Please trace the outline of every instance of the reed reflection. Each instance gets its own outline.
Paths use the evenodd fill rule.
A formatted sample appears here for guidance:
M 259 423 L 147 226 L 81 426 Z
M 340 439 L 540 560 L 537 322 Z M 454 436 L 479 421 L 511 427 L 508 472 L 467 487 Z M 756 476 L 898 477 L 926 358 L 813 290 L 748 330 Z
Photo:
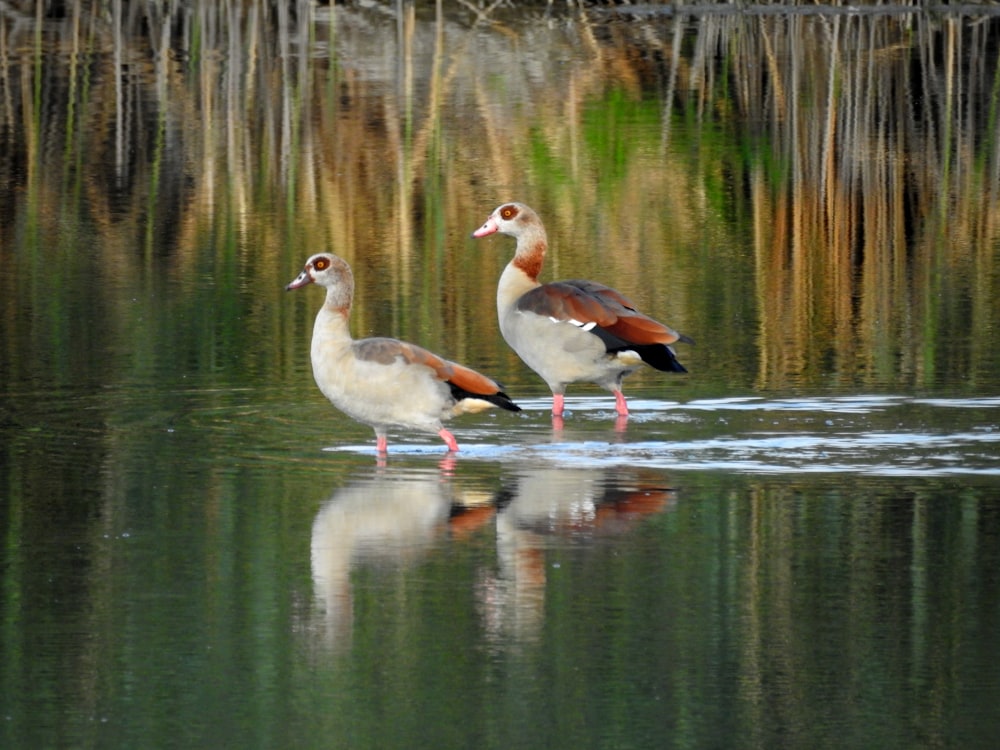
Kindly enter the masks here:
M 665 484 L 666 477 L 656 472 L 634 472 L 630 470 L 553 467 L 535 467 L 517 471 L 510 487 L 503 490 L 497 498 L 496 530 L 498 567 L 496 571 L 483 571 L 478 586 L 478 598 L 487 639 L 500 649 L 513 638 L 518 644 L 538 638 L 543 628 L 549 572 L 553 564 L 547 557 L 547 550 L 558 544 L 585 542 L 626 536 L 643 518 L 668 511 L 676 501 L 675 492 Z
M 0 331 L 17 351 L 31 352 L 38 340 L 86 341 L 84 352 L 114 350 L 116 365 L 171 334 L 200 366 L 292 377 L 285 343 L 301 337 L 303 314 L 280 314 L 275 298 L 245 291 L 275 289 L 303 252 L 335 251 L 354 265 L 361 291 L 357 326 L 446 349 L 477 365 L 511 364 L 489 313 L 496 261 L 464 245 L 464 230 L 513 190 L 544 212 L 554 248 L 551 271 L 601 268 L 601 280 L 624 289 L 653 316 L 710 336 L 685 364 L 705 383 L 763 388 L 893 385 L 978 387 L 995 382 L 1000 363 L 989 333 L 1000 324 L 995 248 L 1000 237 L 1000 143 L 996 126 L 998 21 L 963 7 L 952 12 L 740 14 L 713 12 L 623 14 L 566 10 L 538 24 L 528 8 L 417 12 L 413 3 L 355 5 L 182 3 L 167 7 L 111 3 L 111 15 L 84 2 L 11 4 L 1 18 L 0 117 L 0 243 L 23 248 L 5 268 L 0 293 L 13 301 L 0 316 Z M 41 332 L 16 311 L 66 306 L 34 278 L 42 269 L 92 304 L 92 317 L 54 314 Z M 33 376 L 31 356 L 0 364 L 16 378 Z M 212 278 L 215 309 L 198 299 L 205 276 Z M 90 340 L 72 327 L 77 320 L 92 320 Z M 39 263 L 56 247 L 64 263 Z M 182 333 L 174 329 L 181 312 L 192 322 Z M 513 388 L 519 383 L 500 369 L 495 375 Z

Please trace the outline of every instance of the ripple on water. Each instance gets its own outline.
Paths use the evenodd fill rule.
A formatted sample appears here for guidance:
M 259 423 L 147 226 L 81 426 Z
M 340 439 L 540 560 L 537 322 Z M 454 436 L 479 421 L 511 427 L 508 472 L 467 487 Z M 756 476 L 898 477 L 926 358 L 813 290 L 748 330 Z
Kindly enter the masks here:
M 888 395 L 856 395 L 771 399 L 753 396 L 695 400 L 687 403 L 636 398 L 629 401 L 633 414 L 622 429 L 615 429 L 614 413 L 607 397 L 568 398 L 564 430 L 552 429 L 548 398 L 523 401 L 524 412 L 520 419 L 494 419 L 471 425 L 459 420 L 454 429 L 461 446 L 458 459 L 574 465 L 614 466 L 621 465 L 678 470 L 711 470 L 750 473 L 851 473 L 901 476 L 1000 475 L 997 445 L 1000 440 L 1000 398 L 917 398 Z M 390 455 L 437 455 L 444 452 L 440 445 L 418 436 L 403 436 L 390 446 Z M 327 450 L 373 453 L 373 445 L 333 446 Z

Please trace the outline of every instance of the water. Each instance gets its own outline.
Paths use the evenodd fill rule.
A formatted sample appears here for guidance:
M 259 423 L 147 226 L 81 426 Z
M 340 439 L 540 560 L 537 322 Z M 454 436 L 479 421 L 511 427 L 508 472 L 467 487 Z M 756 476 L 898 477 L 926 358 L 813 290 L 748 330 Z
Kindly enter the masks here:
M 75 420 L 100 406 L 64 393 L 44 422 L 77 424 L 27 440 L 9 461 L 24 478 L 9 497 L 5 575 L 4 734 L 12 746 L 133 746 L 144 743 L 393 746 L 620 744 L 698 746 L 711 737 L 751 748 L 800 743 L 904 746 L 918 736 L 948 745 L 959 725 L 974 746 L 996 731 L 994 713 L 997 606 L 996 400 L 875 397 L 698 400 L 682 403 L 635 397 L 626 429 L 617 430 L 609 397 L 573 397 L 563 430 L 553 432 L 545 398 L 527 400 L 526 415 L 466 420 L 454 428 L 463 450 L 450 457 L 435 440 L 401 435 L 380 463 L 369 432 L 345 423 L 307 394 L 299 405 L 272 389 L 248 392 L 196 388 L 171 395 L 184 409 L 165 415 L 131 412 L 151 394 L 121 393 L 105 400 L 121 418 L 107 434 Z
M 544 462 L 551 465 L 638 466 L 661 469 L 712 469 L 737 473 L 800 474 L 808 472 L 932 476 L 971 474 L 993 476 L 1000 472 L 995 445 L 1000 439 L 997 421 L 998 398 L 949 399 L 859 395 L 819 398 L 768 399 L 756 396 L 669 402 L 653 399 L 632 399 L 630 418 L 618 419 L 611 397 L 568 399 L 570 419 L 555 427 L 549 421 L 550 398 L 520 402 L 528 414 L 513 425 L 503 424 L 497 436 L 481 428 L 470 434 L 482 442 L 463 449 L 463 457 L 490 460 Z M 417 456 L 436 449 L 432 444 L 405 445 L 394 452 Z M 348 445 L 330 449 L 371 453 L 371 445 Z
M 893 13 L 620 14 L 498 9 L 482 24 L 466 9 L 366 6 L 225 9 L 193 2 L 152 14 L 112 3 L 110 18 L 70 3 L 21 16 L 13 5 L 0 21 L 0 380 L 0 744 L 4 747 L 992 747 L 1000 731 L 997 633 L 1000 629 L 1000 362 L 997 358 L 997 141 L 985 103 L 996 97 L 993 16 Z M 689 376 L 637 373 L 625 382 L 632 416 L 618 420 L 609 393 L 571 386 L 563 424 L 553 423 L 547 389 L 504 345 L 495 327 L 494 284 L 512 249 L 509 239 L 468 239 L 497 203 L 518 197 L 538 208 L 551 235 L 545 278 L 590 276 L 612 284 L 699 343 L 677 348 Z M 358 277 L 354 333 L 402 336 L 496 376 L 525 411 L 468 416 L 450 424 L 462 449 L 450 456 L 436 436 L 391 432 L 388 457 L 376 456 L 372 431 L 337 414 L 312 384 L 307 345 L 320 294 L 282 291 L 311 252 L 342 253 Z

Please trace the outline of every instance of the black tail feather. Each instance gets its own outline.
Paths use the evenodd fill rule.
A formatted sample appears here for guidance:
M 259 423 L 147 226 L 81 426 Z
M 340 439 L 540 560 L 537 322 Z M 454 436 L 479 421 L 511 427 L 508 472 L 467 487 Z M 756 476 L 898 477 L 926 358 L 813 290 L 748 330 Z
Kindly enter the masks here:
M 624 351 L 635 351 L 643 361 L 658 370 L 669 372 L 685 373 L 689 371 L 677 360 L 674 350 L 669 346 L 664 344 L 634 344 L 626 341 L 606 330 L 596 326 L 591 332 L 602 339 L 609 353 Z M 677 341 L 688 344 L 695 344 L 694 340 L 680 333 Z
M 643 361 L 658 370 L 668 372 L 685 373 L 689 371 L 677 360 L 675 353 L 671 347 L 661 344 L 634 346 L 628 348 L 639 354 Z

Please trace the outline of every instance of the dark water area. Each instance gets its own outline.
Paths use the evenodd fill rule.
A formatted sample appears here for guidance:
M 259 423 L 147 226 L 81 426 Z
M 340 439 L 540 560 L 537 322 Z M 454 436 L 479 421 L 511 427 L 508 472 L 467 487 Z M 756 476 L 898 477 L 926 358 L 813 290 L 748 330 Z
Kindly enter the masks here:
M 992 747 L 1000 733 L 1000 407 L 997 75 L 997 21 L 989 8 L 856 10 L 755 6 L 742 13 L 706 8 L 575 9 L 528 5 L 478 10 L 419 4 L 189 3 L 165 7 L 8 4 L 0 23 L 0 747 L 46 747 Z M 532 203 L 550 231 L 544 279 L 582 277 L 609 283 L 698 343 L 676 347 L 689 374 L 635 373 L 625 381 L 631 416 L 617 419 L 611 395 L 589 385 L 570 386 L 563 424 L 552 421 L 550 392 L 501 340 L 495 314 L 496 281 L 514 248 L 510 238 L 470 239 L 495 206 L 513 198 Z M 337 413 L 313 384 L 308 347 L 320 291 L 283 291 L 310 254 L 340 253 L 357 275 L 353 334 L 400 336 L 496 377 L 524 410 L 456 418 L 457 454 L 430 434 L 391 432 L 388 456 L 376 456 L 373 431 Z
M 625 431 L 616 428 L 610 406 L 571 400 L 570 425 L 553 432 L 545 398 L 527 401 L 527 414 L 457 425 L 458 455 L 420 437 L 401 438 L 379 463 L 367 429 L 314 417 L 320 402 L 264 387 L 250 391 L 176 390 L 160 415 L 138 408 L 151 394 L 116 394 L 117 423 L 98 428 L 81 417 L 101 408 L 92 400 L 54 408 L 50 424 L 5 453 L 4 484 L 19 491 L 8 496 L 4 572 L 4 736 L 9 746 L 262 745 L 437 746 L 556 744 L 669 746 L 889 745 L 986 745 L 994 733 L 999 582 L 996 432 L 984 427 L 997 404 L 913 404 L 897 399 L 669 403 L 638 398 Z M 910 410 L 955 423 L 950 432 L 898 425 Z

